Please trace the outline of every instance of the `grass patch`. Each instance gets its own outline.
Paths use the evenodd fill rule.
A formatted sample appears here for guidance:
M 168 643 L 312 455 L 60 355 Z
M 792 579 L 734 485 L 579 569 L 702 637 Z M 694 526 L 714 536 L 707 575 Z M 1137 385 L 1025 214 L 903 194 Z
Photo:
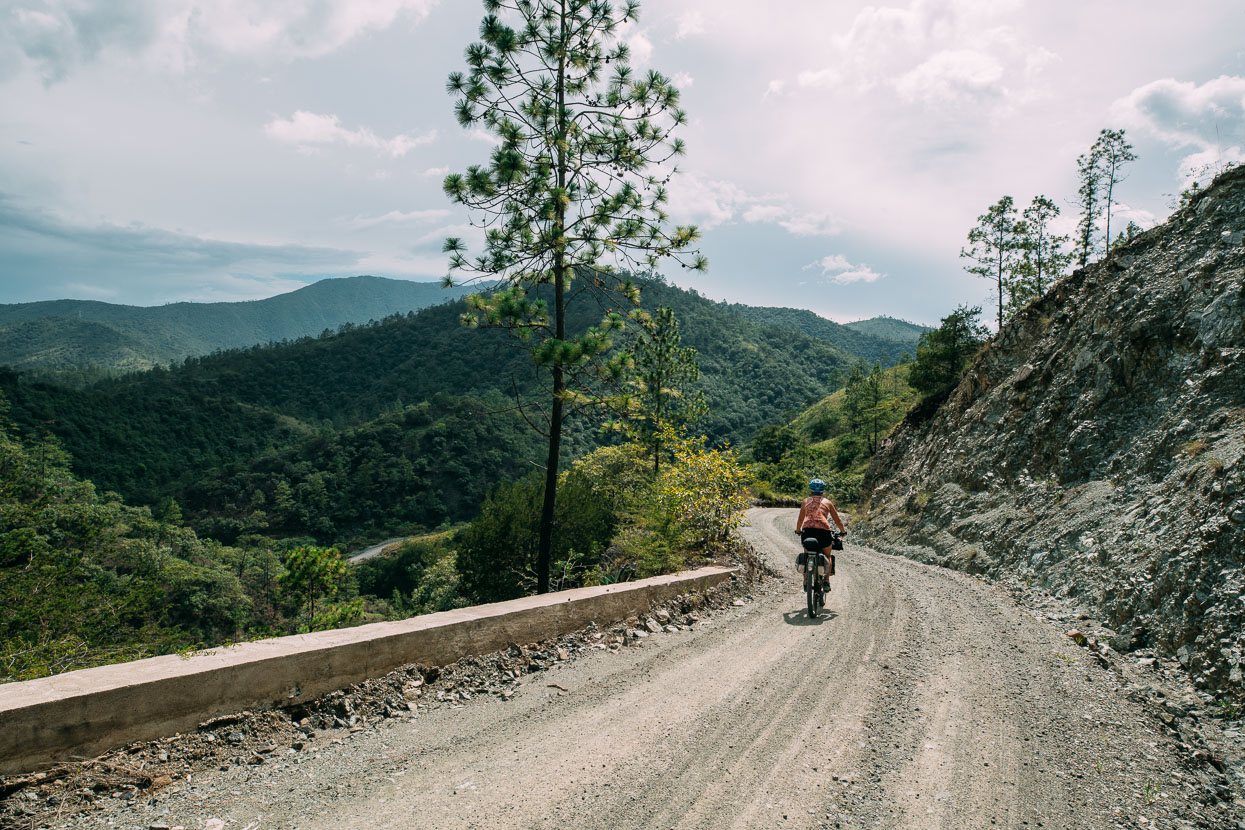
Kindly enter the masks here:
M 1209 444 L 1201 440 L 1195 440 L 1186 443 L 1182 446 L 1180 454 L 1188 458 L 1196 458 L 1209 449 Z

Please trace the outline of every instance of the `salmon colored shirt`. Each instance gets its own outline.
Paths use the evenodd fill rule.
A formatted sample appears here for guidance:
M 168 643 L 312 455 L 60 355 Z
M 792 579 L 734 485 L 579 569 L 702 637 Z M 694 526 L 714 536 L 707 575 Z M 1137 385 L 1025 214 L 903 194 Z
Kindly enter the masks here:
M 802 502 L 801 514 L 804 518 L 799 529 L 814 528 L 829 530 L 833 529 L 829 519 L 833 516 L 837 525 L 838 524 L 842 527 L 832 502 L 824 497 L 816 495 L 811 495 Z

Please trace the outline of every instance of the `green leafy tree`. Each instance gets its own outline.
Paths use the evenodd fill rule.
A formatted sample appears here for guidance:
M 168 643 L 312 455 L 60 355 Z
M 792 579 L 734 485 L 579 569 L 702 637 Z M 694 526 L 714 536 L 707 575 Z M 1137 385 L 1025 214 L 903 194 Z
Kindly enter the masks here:
M 972 262 L 964 268 L 971 274 L 994 281 L 998 300 L 998 326 L 1003 324 L 1008 290 L 1019 260 L 1020 244 L 1015 206 L 1012 197 L 1004 196 L 977 219 L 977 225 L 970 230 L 968 235 L 969 247 L 960 251 L 960 256 Z
M 1009 299 L 1009 310 L 1013 313 L 1044 294 L 1070 263 L 1072 256 L 1067 250 L 1068 236 L 1055 234 L 1051 228 L 1051 223 L 1061 212 L 1051 199 L 1039 194 L 1022 213 L 1022 219 L 1017 228 L 1021 255 Z
M 751 444 L 751 453 L 754 460 L 763 463 L 777 463 L 787 454 L 798 447 L 802 442 L 801 438 L 797 432 L 789 426 L 784 424 L 763 426 L 753 438 Z
M 884 377 L 880 364 L 875 364 L 867 376 L 863 385 L 864 413 L 868 429 L 866 437 L 870 454 L 876 453 L 880 439 L 882 428 L 888 414 L 888 401 L 885 394 L 883 385 Z
M 540 506 L 543 502 L 544 480 L 539 474 L 534 473 L 519 481 L 502 484 L 484 499 L 479 516 L 458 534 L 455 540 L 463 594 L 478 603 L 508 600 L 524 595 L 538 560 L 540 533 Z M 560 494 L 557 505 L 554 557 L 560 561 L 578 559 L 580 570 L 588 570 L 596 564 L 594 559 L 610 542 L 617 520 L 615 504 L 598 494 L 595 480 L 573 466 L 560 475 Z
M 884 384 L 884 374 L 880 364 L 875 364 L 867 373 L 863 365 L 856 364 L 846 384 L 843 412 L 847 421 L 848 431 L 859 438 L 865 445 L 870 456 L 875 453 L 888 415 L 891 401 L 885 393 Z
M 928 399 L 939 399 L 953 389 L 972 357 L 990 335 L 979 322 L 981 308 L 961 305 L 942 320 L 939 328 L 923 333 L 917 348 L 917 356 L 909 377 L 909 384 Z
M 485 0 L 479 41 L 466 48 L 467 72 L 452 72 L 447 85 L 461 126 L 488 130 L 498 140 L 488 165 L 472 165 L 465 173 L 448 175 L 442 187 L 450 199 L 473 210 L 486 230 L 483 253 L 469 261 L 461 238 L 447 239 L 451 276 L 495 281 L 492 294 L 471 296 L 465 323 L 506 328 L 530 349 L 534 362 L 548 371 L 550 403 L 543 419 L 549 440 L 537 567 L 537 591 L 547 592 L 563 424 L 567 405 L 592 404 L 593 379 L 619 380 L 627 368 L 623 355 L 609 356 L 614 336 L 625 324 L 619 305 L 638 302 L 638 290 L 614 270 L 619 264 L 653 266 L 668 256 L 700 270 L 708 263 L 697 254 L 686 254 L 699 236 L 694 226 L 666 227 L 667 183 L 685 146 L 671 131 L 686 121 L 677 89 L 658 71 L 636 74 L 630 66 L 630 48 L 617 35 L 620 26 L 638 19 L 638 4 L 630 0 L 620 5 L 594 0 Z M 573 291 L 593 293 L 606 311 L 600 324 L 575 333 L 567 329 L 567 305 Z
M 305 545 L 293 549 L 286 555 L 284 565 L 287 571 L 277 579 L 282 591 L 296 603 L 300 609 L 305 609 L 307 616 L 307 628 L 311 630 L 316 618 L 316 601 L 322 597 L 330 598 L 336 595 L 347 575 L 347 566 L 337 549 Z
M 635 388 L 634 401 L 636 405 L 630 419 L 639 441 L 652 449 L 654 475 L 659 475 L 662 455 L 662 426 L 679 426 L 695 422 L 708 411 L 703 392 L 691 393 L 689 387 L 700 379 L 695 348 L 682 346 L 678 322 L 671 308 L 662 306 L 652 314 L 638 317 L 641 331 L 633 351 L 635 368 L 631 383 Z

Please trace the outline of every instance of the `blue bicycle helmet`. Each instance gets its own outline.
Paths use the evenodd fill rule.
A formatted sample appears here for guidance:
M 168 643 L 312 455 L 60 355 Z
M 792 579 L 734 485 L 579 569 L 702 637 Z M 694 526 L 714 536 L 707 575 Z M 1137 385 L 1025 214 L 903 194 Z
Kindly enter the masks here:
M 826 488 L 826 484 L 823 480 L 816 478 L 809 483 L 809 490 L 815 494 L 821 494 Z

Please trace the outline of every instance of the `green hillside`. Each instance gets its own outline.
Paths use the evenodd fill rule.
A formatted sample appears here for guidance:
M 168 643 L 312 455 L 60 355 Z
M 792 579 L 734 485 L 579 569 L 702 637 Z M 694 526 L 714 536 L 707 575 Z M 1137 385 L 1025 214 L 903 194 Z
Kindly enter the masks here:
M 70 371 L 89 366 L 104 367 L 119 371 L 139 371 L 151 368 L 159 361 L 150 344 L 127 333 L 120 327 L 92 320 L 49 316 L 16 321 L 0 326 L 0 364 L 19 368 L 58 371 Z
M 60 370 L 88 365 L 107 369 L 132 370 L 180 361 L 189 356 L 317 335 L 345 324 L 360 324 L 454 299 L 466 293 L 464 289 L 443 289 L 437 284 L 363 276 L 324 280 L 289 293 L 258 301 L 219 303 L 178 303 L 147 307 L 119 305 L 95 301 L 60 300 L 0 306 L 0 364 L 22 369 Z
M 787 423 L 771 425 L 760 430 L 752 440 L 750 450 L 755 461 L 759 492 L 768 497 L 781 499 L 803 495 L 808 481 L 816 476 L 829 482 L 832 498 L 851 504 L 858 496 L 862 476 L 879 445 L 894 429 L 911 407 L 919 401 L 921 395 L 907 383 L 913 364 L 908 363 L 887 369 L 853 371 L 846 385 L 801 412 Z
M 534 462 L 542 457 L 543 439 L 523 423 L 508 400 L 493 391 L 483 399 L 438 395 L 434 399 L 347 430 L 318 432 L 294 444 L 211 472 L 190 482 L 178 495 L 189 524 L 203 534 L 232 545 L 244 533 L 261 531 L 276 537 L 312 537 L 321 543 L 360 542 L 473 519 L 486 495 L 500 483 L 517 479 L 534 469 Z
M 799 332 L 827 343 L 866 362 L 890 366 L 900 361 L 905 353 L 910 355 L 914 352 L 916 340 L 924 329 L 889 318 L 880 318 L 848 324 L 840 324 L 803 309 L 771 307 L 758 307 L 734 304 L 727 307 L 749 321 Z M 915 334 L 905 330 L 903 326 L 911 327 Z M 891 327 L 888 322 L 899 324 Z
M 926 327 L 888 316 L 880 316 L 874 318 L 846 323 L 846 327 L 862 334 L 881 340 L 902 344 L 910 355 L 914 355 L 916 345 L 922 333 L 931 329 Z
M 514 390 L 528 400 L 544 401 L 539 376 L 526 353 L 497 331 L 466 329 L 458 321 L 464 305 L 450 303 L 301 341 L 226 352 L 190 359 L 180 366 L 106 380 L 80 390 L 23 380 L 15 373 L 0 374 L 0 388 L 11 403 L 11 415 L 27 435 L 55 434 L 70 453 L 77 474 L 136 503 L 154 504 L 170 495 L 195 506 L 196 515 L 238 519 L 251 499 L 270 507 L 279 469 L 292 488 L 316 472 L 348 480 L 336 458 L 355 452 L 355 441 L 383 428 L 375 419 L 444 397 L 495 400 L 481 413 L 510 408 Z M 741 443 L 756 427 L 807 407 L 836 388 L 855 358 L 819 340 L 784 329 L 754 324 L 697 294 L 656 281 L 644 284 L 644 306 L 672 305 L 680 321 L 685 344 L 698 349 L 702 387 L 712 411 L 701 427 L 713 442 Z M 466 449 L 444 439 L 418 446 L 419 463 L 403 469 L 407 480 L 434 474 L 435 486 L 416 500 L 423 506 L 404 520 L 432 524 L 462 515 L 450 493 L 462 490 L 461 481 L 443 472 L 462 462 L 461 453 L 488 451 L 487 435 Z M 599 441 L 592 421 L 572 419 L 565 447 L 568 459 L 584 453 Z M 282 525 L 291 532 L 309 528 L 321 539 L 360 528 L 365 520 L 341 514 L 334 518 L 332 532 L 307 522 Z M 585 294 L 571 308 L 572 327 L 597 321 L 601 308 Z M 523 452 L 526 440 L 497 440 L 515 454 L 513 462 L 529 468 L 540 458 Z M 430 418 L 466 418 L 463 406 L 447 403 L 448 409 L 428 414 Z M 321 440 L 341 445 L 331 452 L 308 449 Z M 383 510 L 386 522 L 406 509 Z M 364 430 L 353 437 L 334 434 L 341 430 Z M 499 464 L 501 478 L 509 477 L 512 467 Z M 302 464 L 295 474 L 284 469 Z

